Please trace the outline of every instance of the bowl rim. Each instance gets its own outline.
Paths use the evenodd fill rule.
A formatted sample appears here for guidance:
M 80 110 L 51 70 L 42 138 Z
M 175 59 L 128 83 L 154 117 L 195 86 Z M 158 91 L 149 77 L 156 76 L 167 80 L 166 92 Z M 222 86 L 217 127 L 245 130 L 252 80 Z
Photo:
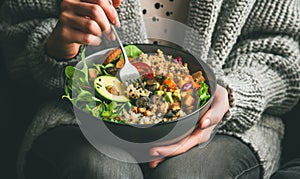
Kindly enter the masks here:
M 198 59 L 193 55 L 189 52 L 183 49 L 177 48 L 171 46 L 156 44 L 141 43 L 139 44 L 134 43 L 132 44 L 124 44 L 124 46 L 129 45 L 136 45 L 137 47 L 142 46 L 154 46 L 158 47 L 157 49 L 160 47 L 167 48 L 178 51 L 182 51 L 181 52 L 191 56 L 198 61 L 199 65 L 203 67 L 204 66 L 212 75 L 214 83 L 212 83 L 211 91 L 210 98 L 205 104 L 194 111 L 184 116 L 171 121 L 157 123 L 155 124 L 135 124 L 117 123 L 112 121 L 106 120 L 102 118 L 98 118 L 89 113 L 86 112 L 80 109 L 75 105 L 72 106 L 82 113 L 84 113 L 97 120 L 102 120 L 102 121 L 110 124 L 131 127 L 135 127 L 146 128 L 156 126 L 166 125 L 179 122 L 180 121 L 184 120 L 189 119 L 189 117 L 194 115 L 204 108 L 208 105 L 212 105 L 211 104 L 214 99 L 217 86 L 217 83 L 216 76 L 211 68 L 207 63 L 200 59 Z M 106 51 L 106 53 L 113 49 L 119 48 L 117 47 L 111 47 L 113 48 L 100 49 L 102 50 L 92 53 L 85 57 L 86 61 L 88 62 L 90 58 L 91 58 L 100 54 Z M 75 66 L 79 65 L 83 61 L 79 61 Z M 77 120 L 81 120 L 83 119 L 79 119 Z M 166 54 L 169 55 L 171 54 Z M 198 121 L 200 120 L 199 118 Z

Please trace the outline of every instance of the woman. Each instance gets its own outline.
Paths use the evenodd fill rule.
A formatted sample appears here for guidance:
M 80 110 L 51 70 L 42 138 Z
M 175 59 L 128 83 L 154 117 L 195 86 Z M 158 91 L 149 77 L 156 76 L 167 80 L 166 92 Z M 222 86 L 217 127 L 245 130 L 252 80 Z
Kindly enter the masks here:
M 33 178 L 140 178 L 144 177 L 157 178 L 268 178 L 278 166 L 280 155 L 280 144 L 283 134 L 283 124 L 278 116 L 292 108 L 300 97 L 299 82 L 299 25 L 300 15 L 297 0 L 280 1 L 276 0 L 265 1 L 261 0 L 244 1 L 236 0 L 211 1 L 207 0 L 191 0 L 186 2 L 189 8 L 186 24 L 196 32 L 204 45 L 199 48 L 195 38 L 187 36 L 186 42 L 192 44 L 188 49 L 194 53 L 201 52 L 203 57 L 215 70 L 219 83 L 214 102 L 211 108 L 200 121 L 199 127 L 190 136 L 176 144 L 152 148 L 149 154 L 164 157 L 150 162 L 150 169 L 141 164 L 126 163 L 111 159 L 97 151 L 85 140 L 78 128 L 72 112 L 66 104 L 60 100 L 49 102 L 37 113 L 24 139 L 24 144 L 21 149 L 18 168 L 21 177 Z M 48 1 L 40 0 L 35 2 L 6 0 L 1 9 L 1 32 L 2 46 L 9 68 L 19 79 L 26 74 L 43 88 L 59 97 L 63 94 L 64 76 L 64 68 L 68 65 L 74 65 L 78 62 L 81 44 L 97 45 L 101 43 L 100 35 L 113 40 L 109 23 L 120 26 L 125 43 L 135 43 L 147 41 L 142 15 L 141 4 L 147 1 L 121 0 L 78 0 Z M 203 149 L 195 146 L 209 141 L 212 130 L 219 123 L 218 135 Z M 122 157 L 131 158 L 124 152 L 118 151 Z M 117 12 L 113 7 L 119 7 Z

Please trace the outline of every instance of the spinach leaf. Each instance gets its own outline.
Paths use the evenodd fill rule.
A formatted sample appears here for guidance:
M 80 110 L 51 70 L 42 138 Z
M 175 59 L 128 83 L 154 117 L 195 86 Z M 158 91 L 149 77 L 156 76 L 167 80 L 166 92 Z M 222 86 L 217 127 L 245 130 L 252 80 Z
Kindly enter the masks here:
M 72 78 L 74 75 L 76 69 L 74 68 L 76 67 L 71 66 L 67 66 L 65 69 L 65 74 L 68 79 L 72 79 Z

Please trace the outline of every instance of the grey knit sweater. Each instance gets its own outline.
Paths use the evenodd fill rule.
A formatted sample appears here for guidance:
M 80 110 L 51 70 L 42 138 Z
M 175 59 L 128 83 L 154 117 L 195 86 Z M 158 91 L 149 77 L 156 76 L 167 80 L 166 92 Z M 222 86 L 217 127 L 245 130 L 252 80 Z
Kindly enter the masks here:
M 185 39 L 186 44 L 193 44 L 186 47 L 193 53 L 201 53 L 201 58 L 205 59 L 213 68 L 219 80 L 224 82 L 229 92 L 230 108 L 229 116 L 224 117 L 218 132 L 234 136 L 239 138 L 254 150 L 261 162 L 264 169 L 264 178 L 268 178 L 278 167 L 281 149 L 280 143 L 284 133 L 283 123 L 279 116 L 288 111 L 297 103 L 300 95 L 300 52 L 299 48 L 300 28 L 300 11 L 299 0 L 189 0 L 190 9 L 186 23 L 197 32 L 203 45 L 199 46 L 199 40 L 187 33 Z M 0 30 L 1 48 L 12 76 L 22 80 L 34 80 L 42 87 L 61 96 L 64 86 L 64 68 L 68 65 L 75 65 L 78 61 L 77 57 L 71 60 L 59 59 L 52 59 L 45 53 L 44 48 L 46 40 L 56 23 L 59 14 L 60 0 L 6 0 L 1 8 L 0 13 L 1 22 Z M 26 154 L 30 149 L 32 142 L 41 134 L 54 127 L 61 125 L 77 125 L 71 109 L 61 101 L 52 101 L 45 104 L 37 114 L 27 132 L 20 152 L 18 168 L 21 177 Z M 122 5 L 118 10 L 121 21 L 123 37 L 126 43 L 147 42 L 147 36 L 143 22 L 141 5 L 139 1 L 131 0 L 123 0 Z

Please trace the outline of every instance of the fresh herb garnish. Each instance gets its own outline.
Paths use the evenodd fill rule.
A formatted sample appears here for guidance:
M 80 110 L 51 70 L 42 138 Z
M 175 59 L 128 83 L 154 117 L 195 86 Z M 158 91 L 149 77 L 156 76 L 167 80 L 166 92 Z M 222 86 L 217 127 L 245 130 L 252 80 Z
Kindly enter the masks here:
M 98 98 L 93 94 L 94 90 L 93 86 L 90 85 L 89 79 L 88 66 L 86 61 L 85 54 L 86 46 L 84 46 L 81 56 L 82 62 L 82 69 L 77 68 L 72 66 L 67 66 L 65 69 L 65 74 L 67 78 L 65 89 L 65 95 L 62 96 L 62 98 L 67 98 L 74 105 L 80 109 L 84 111 L 89 113 L 98 118 L 105 118 L 105 120 L 109 120 L 114 122 L 123 123 L 126 121 L 122 120 L 116 120 L 116 119 L 124 109 L 131 105 L 127 103 L 122 103 L 118 104 L 117 102 L 113 101 L 109 103 Z M 107 75 L 106 69 L 115 66 L 112 64 L 103 65 L 101 64 L 94 64 L 94 66 L 99 72 L 99 74 L 103 74 Z

